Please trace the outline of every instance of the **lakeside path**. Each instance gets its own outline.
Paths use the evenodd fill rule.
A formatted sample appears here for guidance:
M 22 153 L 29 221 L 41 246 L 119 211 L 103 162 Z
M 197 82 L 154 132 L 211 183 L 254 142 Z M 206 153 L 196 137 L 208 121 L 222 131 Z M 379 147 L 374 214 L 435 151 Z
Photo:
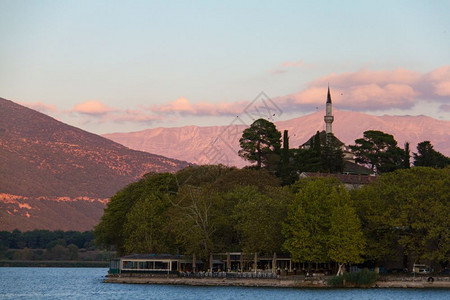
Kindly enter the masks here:
M 305 281 L 303 278 L 293 279 L 267 279 L 245 278 L 199 278 L 159 277 L 109 277 L 103 281 L 109 283 L 142 284 L 154 284 L 177 285 L 206 286 L 235 286 L 258 287 L 300 288 L 331 288 L 327 284 L 327 278 L 319 278 Z M 393 278 L 388 280 L 384 279 L 377 281 L 373 288 L 441 288 L 450 289 L 450 282 L 449 278 L 441 278 L 432 282 L 427 282 L 425 278 L 416 279 L 415 281 L 407 280 L 403 280 L 400 278 Z

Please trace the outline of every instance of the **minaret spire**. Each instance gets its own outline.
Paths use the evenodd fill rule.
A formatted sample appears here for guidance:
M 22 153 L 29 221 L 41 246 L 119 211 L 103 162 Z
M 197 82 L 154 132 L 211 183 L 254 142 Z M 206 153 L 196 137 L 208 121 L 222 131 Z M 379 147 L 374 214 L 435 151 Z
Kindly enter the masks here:
M 326 124 L 326 132 L 327 134 L 332 133 L 332 124 L 334 120 L 334 116 L 332 114 L 332 106 L 330 88 L 328 83 L 328 89 L 326 105 L 326 115 L 324 116 L 324 120 Z
M 328 87 L 327 102 L 325 103 L 333 103 L 331 101 L 331 97 L 329 84 L 328 83 Z

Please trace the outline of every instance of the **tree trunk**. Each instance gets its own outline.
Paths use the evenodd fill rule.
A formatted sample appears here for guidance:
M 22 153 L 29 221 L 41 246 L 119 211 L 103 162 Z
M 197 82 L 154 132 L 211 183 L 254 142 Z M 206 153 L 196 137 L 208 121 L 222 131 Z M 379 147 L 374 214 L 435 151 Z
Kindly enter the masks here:
M 343 268 L 344 264 L 342 263 L 338 263 L 338 269 L 336 277 L 337 276 L 343 275 Z

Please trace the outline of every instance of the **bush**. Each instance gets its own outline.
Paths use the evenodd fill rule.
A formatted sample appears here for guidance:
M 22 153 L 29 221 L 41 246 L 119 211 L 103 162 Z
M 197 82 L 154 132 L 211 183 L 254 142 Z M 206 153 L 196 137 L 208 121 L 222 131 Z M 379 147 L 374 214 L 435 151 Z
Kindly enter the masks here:
M 343 276 L 335 276 L 333 277 L 328 280 L 328 284 L 333 287 L 342 287 L 343 285 Z
M 378 274 L 376 272 L 370 271 L 368 269 L 364 269 L 358 272 L 346 273 L 341 276 L 335 276 L 331 278 L 327 283 L 333 287 L 346 287 L 344 286 L 353 287 L 368 287 L 372 285 L 376 282 L 378 278 Z

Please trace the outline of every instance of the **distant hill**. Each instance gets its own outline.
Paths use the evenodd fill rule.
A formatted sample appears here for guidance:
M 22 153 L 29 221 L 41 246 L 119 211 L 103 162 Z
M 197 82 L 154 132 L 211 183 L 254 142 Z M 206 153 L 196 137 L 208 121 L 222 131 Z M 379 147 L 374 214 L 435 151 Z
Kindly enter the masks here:
M 16 228 L 67 229 L 89 230 L 96 224 L 102 214 L 106 200 L 123 187 L 150 172 L 173 172 L 186 166 L 186 162 L 140 151 L 133 150 L 105 138 L 62 123 L 48 116 L 5 99 L 0 99 L 0 230 L 10 230 Z
M 137 132 L 104 134 L 103 136 L 133 149 L 161 154 L 195 163 L 212 162 L 220 162 L 228 165 L 243 166 L 248 164 L 237 155 L 239 148 L 239 139 L 246 126 L 240 125 L 231 127 L 223 126 L 213 126 L 209 127 L 189 126 L 174 128 L 161 128 L 149 129 Z M 333 132 L 340 140 L 347 144 L 354 144 L 355 139 L 362 137 L 365 130 L 379 130 L 393 135 L 398 142 L 399 146 L 403 148 L 405 142 L 409 142 L 413 153 L 418 143 L 429 139 L 436 149 L 449 157 L 450 153 L 450 121 L 441 121 L 425 116 L 377 116 L 356 112 L 333 110 L 335 120 L 333 124 Z M 304 143 L 315 133 L 324 129 L 323 110 L 318 112 L 289 120 L 276 122 L 277 127 L 280 131 L 289 130 L 291 149 Z

